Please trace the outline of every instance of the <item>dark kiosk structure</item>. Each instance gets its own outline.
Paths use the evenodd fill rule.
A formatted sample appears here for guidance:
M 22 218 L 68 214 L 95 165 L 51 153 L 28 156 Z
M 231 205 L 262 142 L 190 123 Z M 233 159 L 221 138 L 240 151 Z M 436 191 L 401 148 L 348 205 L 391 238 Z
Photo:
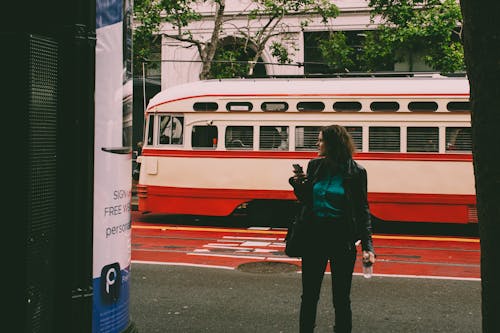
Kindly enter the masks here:
M 71 1 L 57 0 L 53 1 L 8 1 L 3 7 L 4 18 L 1 23 L 0 36 L 2 47 L 0 58 L 4 80 L 2 91 L 2 107 L 5 132 L 4 142 L 10 145 L 5 151 L 4 162 L 10 161 L 9 173 L 4 175 L 8 180 L 4 190 L 7 195 L 6 209 L 10 212 L 10 222 L 5 224 L 3 231 L 7 241 L 3 253 L 7 259 L 4 271 L 8 313 L 3 325 L 16 332 L 92 332 L 93 180 L 95 49 L 95 0 L 81 0 Z M 135 331 L 131 322 L 126 331 Z

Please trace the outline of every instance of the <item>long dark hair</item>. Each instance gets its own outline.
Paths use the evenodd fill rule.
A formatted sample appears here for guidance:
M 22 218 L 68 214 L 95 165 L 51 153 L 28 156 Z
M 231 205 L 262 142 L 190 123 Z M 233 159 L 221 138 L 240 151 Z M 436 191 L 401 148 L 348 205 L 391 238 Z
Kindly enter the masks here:
M 345 127 L 338 125 L 332 125 L 328 126 L 324 126 L 321 130 L 323 141 L 325 145 L 326 151 L 326 158 L 338 166 L 345 165 L 347 161 L 351 159 L 355 151 L 355 147 L 352 139 Z

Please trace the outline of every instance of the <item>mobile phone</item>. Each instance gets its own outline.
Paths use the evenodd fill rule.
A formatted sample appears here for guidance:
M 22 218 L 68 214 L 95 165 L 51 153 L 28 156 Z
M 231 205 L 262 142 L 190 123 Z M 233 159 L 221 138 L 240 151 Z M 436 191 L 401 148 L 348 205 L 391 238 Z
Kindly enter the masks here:
M 292 166 L 293 166 L 295 174 L 296 173 L 303 173 L 303 169 L 301 165 L 297 164 L 293 164 Z

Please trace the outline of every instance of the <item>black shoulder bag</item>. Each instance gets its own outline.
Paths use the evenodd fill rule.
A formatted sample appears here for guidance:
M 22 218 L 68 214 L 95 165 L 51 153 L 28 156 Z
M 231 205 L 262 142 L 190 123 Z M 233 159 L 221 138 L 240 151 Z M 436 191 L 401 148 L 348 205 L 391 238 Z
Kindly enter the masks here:
M 291 221 L 288 227 L 288 231 L 284 241 L 286 242 L 285 249 L 285 254 L 290 257 L 302 257 L 306 245 L 305 226 L 305 222 L 303 218 L 304 214 L 304 206 Z

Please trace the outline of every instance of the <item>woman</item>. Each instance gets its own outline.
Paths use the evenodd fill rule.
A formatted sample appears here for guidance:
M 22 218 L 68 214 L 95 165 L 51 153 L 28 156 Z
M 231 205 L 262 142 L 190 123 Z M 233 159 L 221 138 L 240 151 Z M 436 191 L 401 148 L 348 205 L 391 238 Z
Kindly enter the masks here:
M 367 198 L 367 175 L 365 169 L 353 160 L 354 145 L 350 136 L 344 127 L 336 125 L 321 128 L 318 138 L 319 157 L 309 161 L 306 174 L 300 171 L 294 171 L 295 175 L 289 179 L 298 199 L 304 206 L 302 214 L 306 226 L 306 248 L 302 256 L 302 298 L 300 312 L 300 333 L 313 332 L 315 326 L 316 312 L 323 278 L 327 263 L 330 261 L 332 281 L 333 304 L 335 312 L 335 322 L 334 331 L 338 333 L 351 332 L 352 326 L 352 316 L 350 298 L 351 283 L 356 257 L 356 241 L 361 240 L 364 261 L 375 262 L 375 257 L 371 234 L 371 221 Z

